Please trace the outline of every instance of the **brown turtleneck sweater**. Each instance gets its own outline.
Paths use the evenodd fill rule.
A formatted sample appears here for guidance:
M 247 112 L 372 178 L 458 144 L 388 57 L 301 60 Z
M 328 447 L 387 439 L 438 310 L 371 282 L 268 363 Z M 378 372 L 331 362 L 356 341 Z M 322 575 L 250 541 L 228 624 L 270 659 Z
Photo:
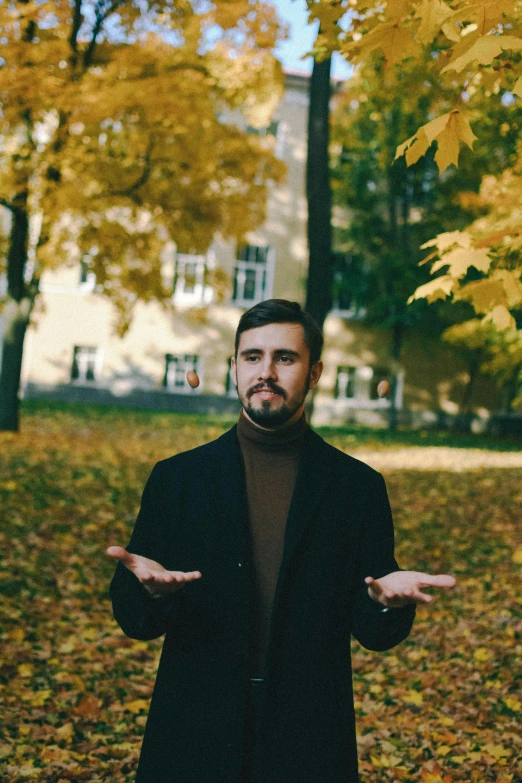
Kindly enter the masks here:
M 308 427 L 305 416 L 290 425 L 274 431 L 263 430 L 251 423 L 242 410 L 238 422 L 237 433 L 244 462 L 249 516 L 252 571 L 252 606 L 250 677 L 263 677 L 269 637 L 272 606 L 283 552 L 285 528 L 297 474 L 299 457 Z

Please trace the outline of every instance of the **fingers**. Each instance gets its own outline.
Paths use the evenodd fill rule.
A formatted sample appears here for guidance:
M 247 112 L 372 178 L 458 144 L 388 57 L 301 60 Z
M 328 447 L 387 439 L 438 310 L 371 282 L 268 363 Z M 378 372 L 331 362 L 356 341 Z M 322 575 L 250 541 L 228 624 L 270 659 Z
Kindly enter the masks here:
M 435 575 L 423 574 L 422 586 L 429 586 L 445 588 L 451 588 L 455 586 L 456 580 L 454 576 L 443 574 Z
M 383 593 L 383 589 L 379 582 L 369 575 L 364 581 L 372 591 L 379 595 Z
M 110 556 L 120 561 L 124 565 L 130 568 L 134 563 L 134 556 L 122 547 L 118 546 L 111 546 L 107 548 L 106 553 Z
M 168 571 L 164 570 L 160 572 L 153 572 L 145 570 L 135 572 L 140 581 L 146 584 L 150 584 L 154 583 L 159 584 L 177 584 L 181 587 L 186 583 L 199 579 L 202 575 L 199 571 L 189 572 Z
M 372 577 L 366 577 L 364 581 L 368 586 L 369 590 L 371 590 L 382 602 L 382 599 L 390 600 L 396 597 L 397 593 L 390 589 L 384 589 L 380 582 Z
M 409 603 L 430 603 L 434 599 L 431 595 L 421 592 L 418 584 L 402 586 L 395 589 L 385 587 L 377 580 L 367 576 L 364 581 L 368 587 L 371 596 L 376 600 L 382 604 L 389 607 L 398 607 L 403 606 Z
M 202 574 L 198 571 L 193 571 L 189 572 L 181 572 L 184 578 L 184 581 L 192 581 L 201 578 Z

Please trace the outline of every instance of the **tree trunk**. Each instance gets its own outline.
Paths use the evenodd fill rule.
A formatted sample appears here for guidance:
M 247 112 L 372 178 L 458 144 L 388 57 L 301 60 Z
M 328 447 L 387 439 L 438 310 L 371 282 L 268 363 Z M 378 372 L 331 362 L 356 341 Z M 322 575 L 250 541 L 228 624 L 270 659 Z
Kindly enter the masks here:
M 390 394 L 389 423 L 389 431 L 396 432 L 398 421 L 398 412 L 396 400 L 397 388 L 398 382 L 397 371 L 399 364 L 403 338 L 403 324 L 396 320 L 393 327 L 392 349 L 393 367 Z
M 7 273 L 8 289 L 7 300 L 0 316 L 4 325 L 4 330 L 1 367 L 0 372 L 0 431 L 19 431 L 19 390 L 25 334 L 34 302 L 34 293 L 24 280 L 24 272 L 26 267 L 29 229 L 29 222 L 26 210 L 17 206 L 11 210 L 12 218 L 8 256 Z
M 331 196 L 329 162 L 329 119 L 331 58 L 319 62 L 315 59 L 310 83 L 306 185 L 308 208 L 308 237 L 309 259 L 305 308 L 322 328 L 331 306 L 333 278 L 332 234 L 331 221 Z
M 22 363 L 24 339 L 32 307 L 32 300 L 28 297 L 24 297 L 18 302 L 10 298 L 2 312 L 5 329 L 3 341 L 2 358 L 0 376 L 0 431 L 19 431 L 19 389 Z
M 468 365 L 469 373 L 469 378 L 464 390 L 461 403 L 459 407 L 459 414 L 471 414 L 471 404 L 474 387 L 476 379 L 479 373 L 481 359 L 480 352 L 476 356 L 472 357 Z

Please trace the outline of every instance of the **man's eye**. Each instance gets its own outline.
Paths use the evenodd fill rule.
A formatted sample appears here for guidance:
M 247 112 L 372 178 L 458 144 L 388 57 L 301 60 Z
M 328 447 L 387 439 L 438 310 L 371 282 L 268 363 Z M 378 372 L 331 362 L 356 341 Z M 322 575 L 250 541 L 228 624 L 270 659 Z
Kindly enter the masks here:
M 292 361 L 291 357 L 287 356 L 281 356 L 280 358 L 279 356 L 279 361 L 281 361 L 285 363 L 288 363 Z
M 257 361 L 259 357 L 255 356 L 248 356 L 246 359 L 247 362 L 252 362 L 250 363 Z

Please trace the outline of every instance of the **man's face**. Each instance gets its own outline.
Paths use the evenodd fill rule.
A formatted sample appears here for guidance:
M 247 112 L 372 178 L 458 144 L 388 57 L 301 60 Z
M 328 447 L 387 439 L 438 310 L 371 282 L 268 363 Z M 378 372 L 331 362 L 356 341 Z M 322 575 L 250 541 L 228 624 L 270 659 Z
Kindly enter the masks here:
M 304 330 L 300 324 L 288 323 L 274 323 L 244 331 L 241 335 L 237 356 L 232 362 L 233 377 L 237 388 L 239 398 L 246 413 L 253 422 L 264 428 L 276 428 L 296 420 L 302 415 L 306 395 L 309 389 L 315 388 L 324 367 L 320 361 L 310 368 L 309 363 L 310 354 L 304 339 Z

